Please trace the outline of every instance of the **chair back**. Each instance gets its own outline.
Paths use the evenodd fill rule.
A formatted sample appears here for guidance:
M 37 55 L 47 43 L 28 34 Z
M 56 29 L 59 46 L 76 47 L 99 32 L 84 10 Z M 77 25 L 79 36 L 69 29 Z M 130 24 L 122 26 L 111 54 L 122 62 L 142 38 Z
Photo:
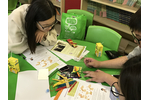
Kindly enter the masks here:
M 15 8 L 16 10 L 16 8 L 18 1 L 19 0 L 8 0 L 8 16 Z
M 89 26 L 87 31 L 87 35 L 86 36 L 85 41 L 87 41 L 91 42 L 96 43 L 100 42 L 101 43 L 106 47 L 112 50 L 118 51 L 119 46 L 122 36 L 120 34 L 113 30 L 109 28 L 101 26 Z

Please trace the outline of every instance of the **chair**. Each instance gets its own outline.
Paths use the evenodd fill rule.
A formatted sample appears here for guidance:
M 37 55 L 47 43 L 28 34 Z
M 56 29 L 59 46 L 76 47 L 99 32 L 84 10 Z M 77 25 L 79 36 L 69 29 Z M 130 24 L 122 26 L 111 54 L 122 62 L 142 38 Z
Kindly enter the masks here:
M 8 0 L 8 16 L 15 8 L 16 10 L 16 8 L 18 1 L 19 0 Z
M 86 26 L 85 37 L 86 37 L 87 30 L 90 25 L 92 25 L 93 21 L 93 14 L 87 11 L 78 9 L 71 9 L 67 10 L 67 13 L 73 13 L 81 15 L 85 15 L 87 18 L 87 22 Z
M 91 42 L 96 43 L 100 42 L 101 43 L 106 47 L 112 50 L 118 51 L 119 46 L 121 38 L 123 37 L 115 31 L 109 28 L 101 26 L 89 26 L 87 31 L 87 35 L 85 39 L 85 41 L 87 41 Z

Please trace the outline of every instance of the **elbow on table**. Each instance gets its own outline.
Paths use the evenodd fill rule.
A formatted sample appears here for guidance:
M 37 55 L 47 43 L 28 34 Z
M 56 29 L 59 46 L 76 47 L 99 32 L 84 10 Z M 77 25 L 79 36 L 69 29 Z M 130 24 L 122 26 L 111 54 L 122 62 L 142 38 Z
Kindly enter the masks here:
M 27 48 L 25 49 L 17 48 L 13 48 L 9 47 L 8 49 L 8 53 L 12 53 L 11 52 L 15 54 L 20 54 L 24 52 Z

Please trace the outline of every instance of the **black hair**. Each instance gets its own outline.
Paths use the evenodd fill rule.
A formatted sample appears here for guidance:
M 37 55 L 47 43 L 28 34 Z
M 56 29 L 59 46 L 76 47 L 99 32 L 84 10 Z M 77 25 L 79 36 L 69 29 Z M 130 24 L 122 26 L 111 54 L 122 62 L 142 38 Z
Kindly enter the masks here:
M 136 13 L 132 15 L 130 19 L 129 26 L 132 31 L 136 31 L 141 32 L 141 6 Z
M 56 12 L 55 8 L 53 4 L 50 0 L 32 0 L 31 4 L 30 5 L 27 10 L 27 13 L 25 17 L 25 28 L 27 36 L 28 45 L 31 52 L 31 53 L 35 53 L 36 45 L 36 40 L 35 33 L 37 29 L 37 25 L 36 27 L 37 21 L 44 21 L 49 19 L 54 16 L 55 16 L 55 20 L 56 18 Z
M 125 100 L 141 100 L 141 57 L 140 55 L 135 57 L 134 57 L 130 59 L 123 65 L 123 69 L 121 70 L 120 77 L 120 86 L 123 96 L 124 94 Z

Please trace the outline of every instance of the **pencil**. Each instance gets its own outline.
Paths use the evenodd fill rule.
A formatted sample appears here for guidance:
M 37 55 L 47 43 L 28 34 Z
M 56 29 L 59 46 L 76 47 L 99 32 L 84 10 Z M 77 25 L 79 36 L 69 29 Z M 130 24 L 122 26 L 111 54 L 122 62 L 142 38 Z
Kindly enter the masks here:
M 71 87 L 68 92 L 70 92 L 77 82 L 77 80 Z

